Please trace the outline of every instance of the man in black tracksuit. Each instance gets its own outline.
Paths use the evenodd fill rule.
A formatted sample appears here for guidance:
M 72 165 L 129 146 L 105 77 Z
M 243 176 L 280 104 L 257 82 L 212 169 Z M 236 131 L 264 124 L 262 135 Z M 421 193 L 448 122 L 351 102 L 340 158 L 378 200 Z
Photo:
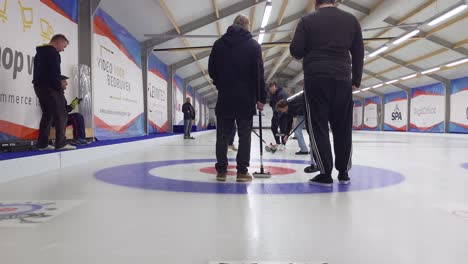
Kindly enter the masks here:
M 297 59 L 303 59 L 306 105 L 306 109 L 308 113 L 309 128 L 311 129 L 311 146 L 317 157 L 317 164 L 320 170 L 321 174 L 310 180 L 311 184 L 320 186 L 333 187 L 333 180 L 331 176 L 333 168 L 333 161 L 329 136 L 328 123 L 330 123 L 334 139 L 334 147 L 336 160 L 335 165 L 339 173 L 338 179 L 340 184 L 349 184 L 350 180 L 348 175 L 352 162 L 352 117 L 353 109 L 352 90 L 359 87 L 362 79 L 364 52 L 364 47 L 361 28 L 357 19 L 351 14 L 336 8 L 336 0 L 316 0 L 316 11 L 302 18 L 299 23 L 293 40 L 290 47 L 291 55 Z
M 183 104 L 182 109 L 184 116 L 184 139 L 196 139 L 190 135 L 190 134 L 192 127 L 193 120 L 195 120 L 195 110 L 192 104 L 191 103 L 191 99 L 192 98 L 188 97 L 186 99 L 186 103 Z
M 219 93 L 215 110 L 217 119 L 217 129 L 216 152 L 217 159 L 216 168 L 218 181 L 225 181 L 226 177 L 228 164 L 227 153 L 229 140 L 235 123 L 237 123 L 239 142 L 237 157 L 237 182 L 247 182 L 253 179 L 248 173 L 250 162 L 251 136 L 253 122 L 253 117 L 256 113 L 256 108 L 262 111 L 266 98 L 264 78 L 264 72 L 261 49 L 260 45 L 253 39 L 249 29 L 250 21 L 245 16 L 239 15 L 235 20 L 233 25 L 228 28 L 227 33 L 215 42 L 209 58 L 209 74 Z
M 76 148 L 68 145 L 66 141 L 65 132 L 67 120 L 67 112 L 65 106 L 66 102 L 62 87 L 61 74 L 61 58 L 59 52 L 62 52 L 67 47 L 69 42 L 65 36 L 58 34 L 53 37 L 48 45 L 40 46 L 36 48 L 36 55 L 34 59 L 33 83 L 35 92 L 39 100 L 42 111 L 42 117 L 40 123 L 37 145 L 38 150 L 49 150 L 54 148 L 48 145 L 49 139 L 49 134 L 52 123 L 54 122 L 56 131 L 55 149 L 64 150 L 71 150 Z
M 292 126 L 292 119 L 290 116 L 284 115 L 278 111 L 277 112 L 276 106 L 278 102 L 282 100 L 286 100 L 288 97 L 281 86 L 279 86 L 276 82 L 272 82 L 269 86 L 270 97 L 270 101 L 269 103 L 272 108 L 273 112 L 273 116 L 271 122 L 271 130 L 275 139 L 276 144 L 278 145 L 282 143 L 285 144 L 284 139 L 280 140 L 280 137 L 277 136 L 278 132 L 278 128 L 280 129 L 280 133 L 286 135 L 290 132 L 287 128 Z

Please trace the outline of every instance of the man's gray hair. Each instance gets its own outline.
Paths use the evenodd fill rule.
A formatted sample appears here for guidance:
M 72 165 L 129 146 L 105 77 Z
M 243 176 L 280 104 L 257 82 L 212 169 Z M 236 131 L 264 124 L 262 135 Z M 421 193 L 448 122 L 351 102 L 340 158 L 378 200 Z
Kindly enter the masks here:
M 236 25 L 241 27 L 248 31 L 250 31 L 249 27 L 250 25 L 250 23 L 249 18 L 246 17 L 242 15 L 238 15 L 235 19 L 233 25 Z

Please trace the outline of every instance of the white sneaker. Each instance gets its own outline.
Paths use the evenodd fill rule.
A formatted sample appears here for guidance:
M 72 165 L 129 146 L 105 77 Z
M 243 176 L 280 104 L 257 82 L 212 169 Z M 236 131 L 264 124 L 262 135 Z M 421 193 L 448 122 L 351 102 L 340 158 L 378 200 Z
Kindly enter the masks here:
M 48 147 L 42 148 L 37 148 L 37 150 L 41 151 L 54 150 L 55 149 L 54 146 L 50 145 L 46 146 Z
M 68 144 L 62 147 L 57 149 L 57 150 L 62 151 L 62 150 L 65 151 L 70 150 L 74 150 L 78 149 L 74 146 Z
M 238 151 L 238 150 L 235 145 L 230 145 L 229 148 L 230 149 L 233 151 Z
M 281 144 L 278 146 L 278 150 L 285 150 L 286 148 L 287 147 L 283 144 Z

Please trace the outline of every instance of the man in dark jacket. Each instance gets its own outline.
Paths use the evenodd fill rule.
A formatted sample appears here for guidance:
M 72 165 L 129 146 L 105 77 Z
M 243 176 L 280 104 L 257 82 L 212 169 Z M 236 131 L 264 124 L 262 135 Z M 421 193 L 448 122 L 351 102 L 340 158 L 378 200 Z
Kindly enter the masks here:
M 217 134 L 216 151 L 217 161 L 216 165 L 218 181 L 226 181 L 228 161 L 227 156 L 227 150 L 230 137 L 235 122 L 237 123 L 239 142 L 237 158 L 237 182 L 247 182 L 253 179 L 248 173 L 250 161 L 251 134 L 253 123 L 253 117 L 256 113 L 256 107 L 262 111 L 266 98 L 264 78 L 264 72 L 261 49 L 260 45 L 253 39 L 249 29 L 249 19 L 244 16 L 240 15 L 235 20 L 233 25 L 228 28 L 227 33 L 215 42 L 209 60 L 209 73 L 219 93 L 215 110 L 217 118 Z
M 61 58 L 59 53 L 65 50 L 69 43 L 67 39 L 64 35 L 58 34 L 53 37 L 48 45 L 40 46 L 36 48 L 36 55 L 34 59 L 34 64 L 33 79 L 34 89 L 39 101 L 42 111 L 42 117 L 40 123 L 37 147 L 40 150 L 49 150 L 54 148 L 48 145 L 50 129 L 53 121 L 55 124 L 56 134 L 55 149 L 62 150 L 71 150 L 76 148 L 66 143 L 65 133 L 67 118 L 67 113 L 65 107 L 66 103 L 61 82 Z
M 183 104 L 182 109 L 182 110 L 184 114 L 184 139 L 195 139 L 190 134 L 192 127 L 193 120 L 195 120 L 195 110 L 191 103 L 191 99 L 192 98 L 188 97 L 186 99 L 186 103 Z
M 340 184 L 350 184 L 350 179 L 347 172 L 351 169 L 352 159 L 352 117 L 353 109 L 352 90 L 358 88 L 362 79 L 364 52 L 364 47 L 361 28 L 357 19 L 351 14 L 336 8 L 336 0 L 316 0 L 316 12 L 301 18 L 296 30 L 295 35 L 290 47 L 291 55 L 297 59 L 303 59 L 304 78 L 305 84 L 304 91 L 306 99 L 306 109 L 308 113 L 308 120 L 311 131 L 311 146 L 317 157 L 317 163 L 321 174 L 310 180 L 310 184 L 327 187 L 333 187 L 333 180 L 331 176 L 333 168 L 333 160 L 328 128 L 330 122 L 334 140 L 334 147 L 336 160 L 335 164 L 339 174 L 338 179 Z
M 275 139 L 276 144 L 279 145 L 281 144 L 286 145 L 286 141 L 283 137 L 280 141 L 280 136 L 277 136 L 278 132 L 278 128 L 280 129 L 280 133 L 286 135 L 290 132 L 287 128 L 292 126 L 292 119 L 290 116 L 284 115 L 276 109 L 277 103 L 282 100 L 287 100 L 288 96 L 284 91 L 282 87 L 275 82 L 271 82 L 269 86 L 270 97 L 270 101 L 269 103 L 273 111 L 273 116 L 271 122 L 271 130 Z

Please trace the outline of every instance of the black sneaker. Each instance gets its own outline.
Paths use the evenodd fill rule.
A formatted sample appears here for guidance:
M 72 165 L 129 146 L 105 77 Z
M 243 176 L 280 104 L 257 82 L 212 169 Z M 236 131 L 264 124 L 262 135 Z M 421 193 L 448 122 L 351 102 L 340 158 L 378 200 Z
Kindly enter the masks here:
M 316 165 L 313 165 L 306 167 L 304 170 L 305 173 L 311 173 L 318 172 L 319 170 L 317 166 Z
M 299 152 L 294 153 L 297 155 L 308 155 L 311 153 L 303 151 L 299 151 Z
M 309 180 L 309 184 L 316 186 L 331 188 L 333 187 L 333 180 L 331 176 L 330 175 L 320 174 L 318 175 L 312 179 Z
M 350 179 L 348 173 L 349 172 L 340 172 L 338 176 L 339 184 L 345 185 L 349 185 L 350 183 Z
M 187 138 L 190 139 L 194 140 L 196 138 L 192 137 Z

